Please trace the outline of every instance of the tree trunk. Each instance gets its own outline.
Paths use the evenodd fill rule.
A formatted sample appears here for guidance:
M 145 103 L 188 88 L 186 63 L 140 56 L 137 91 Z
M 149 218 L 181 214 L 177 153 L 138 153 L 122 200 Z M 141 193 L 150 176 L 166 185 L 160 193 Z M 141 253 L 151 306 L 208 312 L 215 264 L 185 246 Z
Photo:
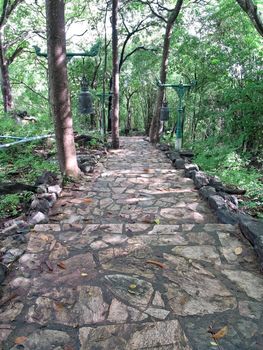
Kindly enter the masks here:
M 162 59 L 160 70 L 160 80 L 162 84 L 165 84 L 166 80 L 168 65 L 168 60 L 171 36 L 174 23 L 180 12 L 183 0 L 177 0 L 177 3 L 168 20 L 166 23 L 166 27 L 165 32 L 163 48 Z M 159 140 L 159 135 L 160 125 L 159 116 L 164 94 L 164 88 L 160 87 L 158 90 L 157 103 L 154 115 L 151 124 L 149 136 L 150 136 L 150 142 L 156 144 Z
M 11 111 L 13 107 L 13 102 L 12 97 L 11 86 L 9 76 L 9 67 L 8 62 L 5 57 L 5 50 L 3 46 L 2 39 L 0 33 L 0 60 L 1 80 L 1 89 L 3 98 L 3 102 L 4 110 L 5 113 Z
M 111 132 L 112 128 L 112 102 L 113 98 L 111 94 L 108 99 L 108 120 L 107 131 L 110 132 Z M 111 76 L 109 83 L 109 92 L 112 92 L 112 87 L 113 83 L 112 78 Z
M 113 55 L 112 61 L 113 69 L 112 73 L 113 81 L 113 94 L 112 115 L 112 146 L 115 150 L 119 148 L 119 75 L 118 52 L 118 34 L 117 27 L 118 5 L 118 0 L 113 0 L 112 3 L 112 57 Z
M 252 0 L 236 0 L 237 2 L 244 12 L 246 12 L 251 21 L 253 25 L 261 36 L 263 37 L 263 17 L 261 17 L 262 15 L 258 9 L 258 8 L 254 3 Z
M 57 147 L 59 164 L 61 172 L 69 176 L 78 176 L 80 172 L 77 162 L 73 131 L 73 126 L 68 86 L 66 51 L 65 28 L 64 0 L 46 0 L 47 30 L 48 52 L 49 83 L 50 87 L 50 93 L 55 129 Z

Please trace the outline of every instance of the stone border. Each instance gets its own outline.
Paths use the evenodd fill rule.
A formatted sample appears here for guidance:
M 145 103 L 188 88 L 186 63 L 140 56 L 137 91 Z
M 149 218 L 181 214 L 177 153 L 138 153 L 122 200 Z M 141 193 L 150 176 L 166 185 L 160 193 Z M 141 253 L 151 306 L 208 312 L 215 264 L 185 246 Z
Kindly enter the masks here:
M 231 194 L 227 193 L 227 189 L 217 176 L 210 176 L 200 170 L 197 164 L 192 163 L 192 159 L 194 155 L 192 152 L 188 151 L 177 152 L 173 150 L 166 144 L 158 144 L 157 147 L 166 154 L 176 169 L 181 169 L 185 171 L 185 176 L 192 179 L 196 188 L 201 196 L 206 199 L 209 205 L 213 210 L 220 223 L 233 225 L 238 224 L 242 233 L 249 242 L 250 242 L 259 258 L 263 270 L 263 221 L 255 219 L 249 215 L 241 211 L 238 207 L 238 201 L 237 197 Z

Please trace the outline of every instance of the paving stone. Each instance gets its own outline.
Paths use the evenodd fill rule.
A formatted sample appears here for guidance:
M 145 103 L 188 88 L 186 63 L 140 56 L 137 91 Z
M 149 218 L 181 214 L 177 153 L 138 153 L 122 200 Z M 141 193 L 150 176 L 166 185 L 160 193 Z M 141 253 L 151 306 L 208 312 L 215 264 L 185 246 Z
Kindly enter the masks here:
M 113 299 L 109 309 L 109 312 L 108 321 L 116 323 L 123 323 L 129 319 L 133 321 L 141 321 L 148 317 L 146 314 L 136 309 L 126 305 L 122 303 L 116 299 Z
M 130 350 L 154 349 L 167 350 L 190 350 L 192 349 L 184 333 L 177 320 L 172 320 L 172 321 L 149 323 L 119 325 L 103 326 L 95 328 L 85 327 L 80 329 L 80 340 L 81 346 L 80 350 L 91 350 L 96 348 L 101 349 Z
M 197 246 L 185 246 L 187 247 L 182 246 L 178 246 L 172 249 L 172 252 L 176 255 L 182 256 L 189 259 L 193 259 L 197 260 L 210 262 L 213 263 L 220 264 L 220 258 L 214 246 L 206 245 L 202 245 Z
M 91 286 L 78 286 L 78 287 L 69 289 L 61 288 L 57 288 L 36 299 L 35 304 L 29 308 L 27 322 L 36 322 L 42 324 L 46 324 L 52 322 L 74 327 L 79 325 L 99 323 L 105 320 L 106 312 L 108 309 L 108 304 L 104 302 L 100 288 Z
M 151 316 L 157 319 L 164 320 L 169 315 L 170 311 L 163 309 L 150 307 L 145 310 L 145 314 L 146 313 Z
M 12 331 L 14 327 L 13 327 L 9 324 L 1 324 L 0 327 L 0 349 L 1 347 L 1 343 L 4 344 L 4 343 Z
M 50 234 L 44 233 L 33 233 L 35 232 L 31 233 L 27 248 L 27 251 L 31 253 L 38 253 L 48 249 L 49 246 L 52 240 L 53 241 L 54 240 L 54 236 Z
M 17 345 L 11 348 L 10 350 L 16 350 L 20 349 L 27 350 L 36 350 L 59 349 L 65 349 L 68 345 L 68 348 L 70 348 L 70 344 L 69 346 L 71 340 L 69 335 L 65 332 L 54 330 L 50 330 L 46 329 L 48 330 L 39 330 L 27 336 L 25 340 L 21 346 L 17 346 Z M 59 347 L 61 346 L 62 348 Z
M 222 270 L 222 273 L 227 276 L 227 278 L 237 284 L 240 289 L 244 291 L 250 297 L 255 299 L 259 301 L 263 301 L 263 279 L 254 274 L 250 272 L 239 270 Z
M 24 306 L 22 302 L 15 302 L 15 301 L 13 302 L 8 304 L 1 308 L 0 315 L 0 322 L 4 323 L 5 322 L 10 322 L 15 320 L 17 316 L 21 313 Z
M 152 305 L 160 307 L 164 307 L 165 305 L 160 292 L 156 291 L 158 292 L 155 292 L 154 298 L 152 302 Z
M 53 268 L 52 274 L 50 271 L 44 272 L 39 276 L 34 278 L 32 282 L 32 287 L 29 294 L 34 295 L 40 293 L 46 292 L 55 287 L 58 287 L 62 285 L 66 287 L 69 286 L 76 286 L 82 279 L 81 274 L 86 274 L 85 278 L 87 281 L 92 279 L 96 276 L 95 265 L 92 254 L 88 253 L 86 254 L 79 254 L 58 263 L 62 263 L 62 267 L 60 267 L 56 264 L 52 264 Z
M 262 303 L 255 302 L 251 301 L 239 301 L 238 306 L 240 315 L 253 319 L 260 319 L 260 318 L 263 314 L 263 307 Z
M 48 231 L 55 232 L 53 231 L 59 232 L 60 230 L 60 225 L 58 224 L 38 224 L 34 226 L 34 231 L 39 232 L 44 232 Z
M 152 285 L 148 282 L 144 280 L 140 279 L 136 277 L 117 274 L 115 275 L 106 275 L 105 278 L 108 287 L 111 292 L 118 298 L 128 303 L 133 306 L 140 308 L 138 309 L 143 309 L 148 306 L 150 300 L 153 293 L 153 289 Z M 136 286 L 135 289 L 132 289 L 131 286 Z
M 257 333 L 258 329 L 257 325 L 252 321 L 250 320 L 243 320 L 245 319 L 241 320 L 237 323 L 237 328 L 242 335 L 246 338 L 252 338 Z

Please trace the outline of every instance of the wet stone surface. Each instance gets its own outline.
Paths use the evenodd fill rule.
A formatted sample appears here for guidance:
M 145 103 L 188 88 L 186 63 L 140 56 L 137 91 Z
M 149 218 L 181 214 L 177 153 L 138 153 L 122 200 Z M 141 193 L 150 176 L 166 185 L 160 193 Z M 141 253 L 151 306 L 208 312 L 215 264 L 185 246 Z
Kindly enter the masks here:
M 96 168 L 92 175 L 65 188 L 53 208 L 48 224 L 36 225 L 28 235 L 27 248 L 5 280 L 0 303 L 0 349 L 54 350 L 137 350 L 141 349 L 176 350 L 211 350 L 219 347 L 225 350 L 263 350 L 263 280 L 255 254 L 236 226 L 219 224 L 206 204 L 199 196 L 191 180 L 184 177 L 183 171 L 174 169 L 164 154 L 139 137 L 121 138 L 121 149 L 111 152 Z M 219 339 L 216 347 L 208 330 L 217 331 L 227 325 L 227 333 Z

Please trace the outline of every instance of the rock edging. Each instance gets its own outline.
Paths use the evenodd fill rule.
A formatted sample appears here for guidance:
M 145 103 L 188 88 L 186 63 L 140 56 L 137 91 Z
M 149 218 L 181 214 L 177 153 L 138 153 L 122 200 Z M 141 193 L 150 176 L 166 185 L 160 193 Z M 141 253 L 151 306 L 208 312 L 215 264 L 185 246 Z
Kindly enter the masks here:
M 191 151 L 186 151 L 178 152 L 171 150 L 169 146 L 164 144 L 160 144 L 156 146 L 167 155 L 175 168 L 184 170 L 185 176 L 192 179 L 196 188 L 201 196 L 208 201 L 209 206 L 212 208 L 220 223 L 226 224 L 239 225 L 241 232 L 254 248 L 254 249 L 260 260 L 261 266 L 263 269 L 263 221 L 255 219 L 249 215 L 241 211 L 238 207 L 238 200 L 236 196 L 232 194 L 230 190 L 226 187 L 223 184 L 217 176 L 210 176 L 200 170 L 197 164 L 192 163 L 192 159 L 194 155 Z

